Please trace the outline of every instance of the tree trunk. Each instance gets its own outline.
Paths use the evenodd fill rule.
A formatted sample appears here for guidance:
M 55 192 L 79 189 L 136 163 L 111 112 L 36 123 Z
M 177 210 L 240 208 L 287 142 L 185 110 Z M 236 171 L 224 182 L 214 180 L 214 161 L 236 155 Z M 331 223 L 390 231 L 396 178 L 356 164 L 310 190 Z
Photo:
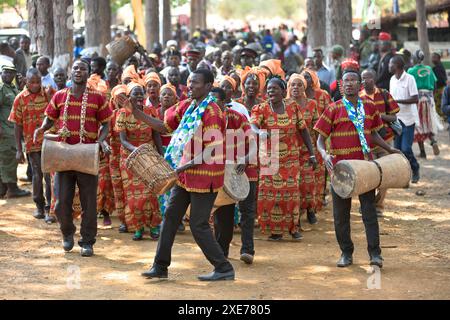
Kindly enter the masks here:
M 172 39 L 172 35 L 171 14 L 171 0 L 163 0 L 163 46 L 165 46 L 168 40 Z
M 326 30 L 326 43 L 328 48 L 338 44 L 342 46 L 345 50 L 347 53 L 351 42 L 352 36 L 352 15 L 351 0 L 326 0 Z
M 160 30 L 159 27 L 159 0 L 145 0 L 145 9 L 146 31 L 146 43 L 147 51 L 151 51 L 155 42 L 159 42 L 159 34 Z
M 94 1 L 88 0 L 84 0 L 85 12 L 86 38 L 86 48 L 93 48 L 102 56 L 106 56 L 107 52 L 105 47 L 111 40 L 111 11 L 110 0 L 100 0 Z
M 209 1 L 205 0 L 202 0 L 200 14 L 200 25 L 203 31 L 207 29 L 207 2 Z
M 324 32 L 326 27 L 325 18 L 326 4 L 326 0 L 308 0 L 307 3 L 308 26 L 307 33 L 307 40 L 309 45 L 313 48 L 319 47 L 326 48 L 326 33 Z
M 54 37 L 53 14 L 52 0 L 27 0 L 27 9 L 29 13 L 29 31 L 32 45 L 31 50 L 36 51 L 41 55 L 45 55 L 52 59 L 54 54 Z
M 61 67 L 67 71 L 72 62 L 73 40 L 73 0 L 61 0 L 53 2 L 54 30 L 55 31 L 54 38 L 54 59 L 53 68 Z
M 418 37 L 421 50 L 424 52 L 425 57 L 424 64 L 429 65 L 431 64 L 430 55 L 429 41 L 428 37 L 427 20 L 427 16 L 425 6 L 425 0 L 416 0 L 417 23 L 418 33 Z
M 199 27 L 200 25 L 200 21 L 199 16 L 200 18 L 201 5 L 202 1 L 200 0 L 191 0 L 190 13 L 190 35 L 191 39 L 198 25 Z

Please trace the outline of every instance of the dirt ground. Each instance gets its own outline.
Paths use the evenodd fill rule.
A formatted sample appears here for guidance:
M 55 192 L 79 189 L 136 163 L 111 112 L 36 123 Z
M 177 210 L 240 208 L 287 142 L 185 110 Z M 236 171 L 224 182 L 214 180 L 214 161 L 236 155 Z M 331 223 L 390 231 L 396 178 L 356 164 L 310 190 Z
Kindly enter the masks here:
M 385 217 L 380 219 L 381 242 L 385 264 L 380 273 L 370 274 L 364 229 L 358 209 L 360 204 L 354 202 L 352 213 L 352 235 L 355 243 L 354 266 L 340 270 L 334 266 L 339 256 L 339 249 L 336 243 L 330 206 L 319 215 L 319 224 L 311 227 L 305 223 L 304 239 L 300 242 L 284 241 L 280 243 L 269 242 L 258 230 L 255 235 L 256 255 L 254 265 L 248 266 L 239 261 L 240 235 L 235 234 L 230 254 L 231 261 L 236 270 L 236 282 L 207 283 L 196 281 L 196 275 L 211 272 L 211 267 L 195 243 L 189 231 L 177 235 L 173 249 L 173 262 L 169 270 L 169 281 L 146 280 L 139 275 L 147 269 L 153 260 L 157 242 L 149 240 L 134 242 L 131 234 L 118 234 L 118 218 L 113 218 L 113 230 L 99 230 L 94 258 L 81 258 L 78 246 L 70 253 L 63 253 L 58 225 L 48 225 L 31 217 L 34 206 L 31 198 L 0 201 L 0 299 L 231 299 L 450 299 L 450 148 L 447 131 L 440 134 L 441 156 L 433 157 L 431 148 L 427 146 L 428 160 L 420 160 L 422 177 L 420 183 L 408 189 L 391 190 L 388 194 Z M 416 196 L 418 190 L 426 191 L 425 196 Z

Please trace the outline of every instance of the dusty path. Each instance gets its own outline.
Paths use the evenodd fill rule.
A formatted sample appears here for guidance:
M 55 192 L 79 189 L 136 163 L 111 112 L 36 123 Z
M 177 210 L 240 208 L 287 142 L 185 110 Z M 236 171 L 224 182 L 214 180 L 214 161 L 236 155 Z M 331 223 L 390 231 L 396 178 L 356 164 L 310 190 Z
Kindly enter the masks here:
M 156 246 L 154 241 L 133 242 L 130 234 L 118 234 L 118 219 L 113 220 L 114 230 L 99 230 L 94 258 L 81 258 L 77 246 L 73 252 L 65 254 L 61 247 L 59 230 L 56 225 L 49 226 L 31 216 L 33 205 L 31 198 L 18 200 L 0 200 L 0 299 L 439 299 L 450 299 L 450 150 L 447 132 L 440 134 L 442 154 L 438 157 L 434 157 L 428 145 L 429 160 L 421 161 L 422 171 L 422 181 L 411 189 L 393 190 L 388 194 L 385 216 L 380 222 L 382 235 L 381 240 L 385 265 L 381 272 L 381 289 L 368 290 L 368 261 L 364 231 L 357 203 L 353 203 L 352 232 L 356 248 L 353 267 L 341 269 L 334 267 L 340 252 L 335 239 L 330 208 L 320 215 L 319 224 L 304 233 L 304 239 L 298 243 L 293 242 L 273 243 L 265 240 L 266 236 L 257 233 L 255 243 L 257 252 L 254 265 L 248 266 L 239 261 L 239 234 L 235 235 L 230 254 L 237 276 L 236 282 L 204 283 L 195 280 L 198 274 L 209 272 L 211 268 L 194 242 L 190 232 L 177 236 L 173 250 L 173 263 L 170 267 L 170 281 L 145 280 L 139 275 L 152 261 Z M 415 194 L 420 189 L 427 193 L 421 198 Z

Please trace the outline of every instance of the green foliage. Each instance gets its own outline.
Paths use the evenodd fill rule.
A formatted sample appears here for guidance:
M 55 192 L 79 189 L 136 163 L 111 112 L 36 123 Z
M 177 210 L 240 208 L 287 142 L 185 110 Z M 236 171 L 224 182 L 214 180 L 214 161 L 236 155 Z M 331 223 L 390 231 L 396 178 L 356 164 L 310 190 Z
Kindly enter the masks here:
M 26 6 L 26 0 L 0 0 L 0 12 L 2 12 L 5 8 L 10 7 L 8 8 L 13 8 L 17 10 L 21 7 Z

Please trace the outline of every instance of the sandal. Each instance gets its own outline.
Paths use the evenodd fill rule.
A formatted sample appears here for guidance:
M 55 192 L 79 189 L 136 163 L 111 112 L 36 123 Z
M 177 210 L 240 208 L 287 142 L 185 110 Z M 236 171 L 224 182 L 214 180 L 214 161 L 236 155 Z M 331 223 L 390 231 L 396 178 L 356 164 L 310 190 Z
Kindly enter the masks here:
M 269 239 L 267 240 L 272 241 L 278 241 L 282 240 L 282 237 L 284 236 L 280 235 L 273 234 L 267 238 Z

